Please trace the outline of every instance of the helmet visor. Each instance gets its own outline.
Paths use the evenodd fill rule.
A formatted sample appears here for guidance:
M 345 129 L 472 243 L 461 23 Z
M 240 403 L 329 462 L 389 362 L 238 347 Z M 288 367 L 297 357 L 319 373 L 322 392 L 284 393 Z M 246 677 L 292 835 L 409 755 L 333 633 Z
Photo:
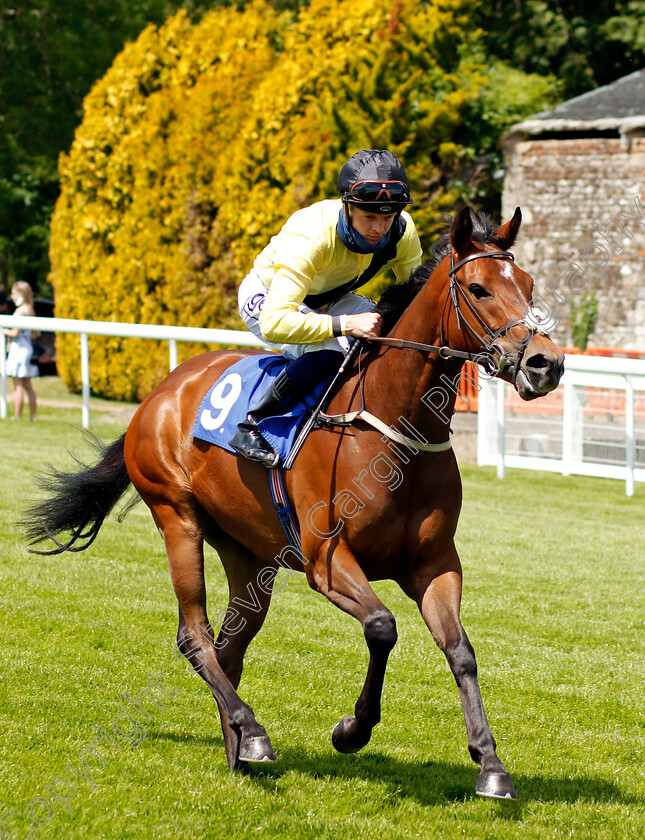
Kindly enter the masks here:
M 403 181 L 385 181 L 366 180 L 355 182 L 343 196 L 343 200 L 358 204 L 364 203 L 377 204 L 407 204 L 412 203 L 408 187 Z

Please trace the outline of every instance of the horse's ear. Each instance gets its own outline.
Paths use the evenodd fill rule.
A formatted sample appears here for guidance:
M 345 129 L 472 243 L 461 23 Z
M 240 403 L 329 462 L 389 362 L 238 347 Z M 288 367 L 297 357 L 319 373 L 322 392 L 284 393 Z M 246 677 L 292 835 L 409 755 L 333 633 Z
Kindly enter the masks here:
M 522 220 L 522 215 L 520 207 L 517 207 L 512 218 L 507 222 L 499 227 L 494 234 L 491 241 L 499 245 L 502 250 L 506 250 L 513 246 L 517 236 Z
M 458 214 L 454 220 L 451 228 L 450 235 L 451 245 L 456 252 L 460 253 L 471 240 L 473 229 L 471 211 L 469 207 L 465 206 Z

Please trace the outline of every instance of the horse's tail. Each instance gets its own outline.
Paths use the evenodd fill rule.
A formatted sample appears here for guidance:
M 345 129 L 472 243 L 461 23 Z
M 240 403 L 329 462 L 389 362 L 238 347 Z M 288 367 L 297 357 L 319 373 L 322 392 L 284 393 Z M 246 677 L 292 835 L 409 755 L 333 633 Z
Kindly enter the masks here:
M 47 555 L 58 554 L 64 551 L 81 551 L 89 547 L 96 537 L 105 519 L 131 484 L 126 467 L 124 455 L 124 435 L 107 446 L 96 438 L 88 436 L 88 440 L 100 459 L 94 466 L 88 466 L 78 459 L 81 469 L 75 472 L 63 472 L 51 467 L 45 474 L 37 478 L 38 485 L 48 493 L 48 497 L 33 504 L 26 512 L 20 523 L 31 545 L 48 538 L 56 544 L 57 548 L 47 551 L 40 551 L 30 548 L 31 553 Z M 64 533 L 69 535 L 66 542 L 59 541 L 56 536 Z M 130 504 L 120 518 L 131 508 Z

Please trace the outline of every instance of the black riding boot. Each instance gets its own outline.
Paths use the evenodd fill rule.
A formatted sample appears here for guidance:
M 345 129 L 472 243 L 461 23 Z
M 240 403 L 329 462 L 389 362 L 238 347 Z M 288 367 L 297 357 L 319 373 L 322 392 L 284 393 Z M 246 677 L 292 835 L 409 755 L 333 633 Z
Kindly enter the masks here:
M 249 460 L 261 463 L 268 468 L 277 466 L 279 459 L 279 455 L 263 437 L 258 428 L 258 422 L 266 417 L 281 413 L 276 410 L 278 406 L 286 397 L 294 395 L 300 390 L 288 377 L 285 368 L 279 374 L 270 388 L 263 394 L 255 408 L 248 413 L 245 421 L 238 424 L 236 432 L 229 442 L 230 446 Z

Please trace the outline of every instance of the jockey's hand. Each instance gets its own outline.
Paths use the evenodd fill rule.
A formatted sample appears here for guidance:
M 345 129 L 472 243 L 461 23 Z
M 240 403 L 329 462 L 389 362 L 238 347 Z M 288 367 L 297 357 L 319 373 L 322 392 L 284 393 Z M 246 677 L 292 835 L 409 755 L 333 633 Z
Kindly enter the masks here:
M 378 314 L 373 312 L 367 312 L 365 313 L 352 314 L 346 316 L 346 335 L 359 338 L 374 338 L 379 336 L 383 325 L 382 317 Z

